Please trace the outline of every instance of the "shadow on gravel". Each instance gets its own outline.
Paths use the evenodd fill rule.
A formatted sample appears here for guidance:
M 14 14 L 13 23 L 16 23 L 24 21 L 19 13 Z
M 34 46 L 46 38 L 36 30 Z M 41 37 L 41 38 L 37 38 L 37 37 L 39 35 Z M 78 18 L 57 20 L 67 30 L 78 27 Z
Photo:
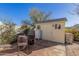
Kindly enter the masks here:
M 65 44 L 54 42 L 53 42 L 45 40 L 37 40 L 35 44 L 31 46 L 30 46 L 28 50 L 24 50 L 22 51 L 28 55 L 32 53 L 32 51 L 33 51 L 46 48 L 53 46 L 59 45 L 63 45 Z M 9 53 L 13 53 L 17 52 L 17 48 L 15 49 L 10 49 L 2 51 L 0 51 L 0 55 L 4 55 L 8 53 L 9 55 Z

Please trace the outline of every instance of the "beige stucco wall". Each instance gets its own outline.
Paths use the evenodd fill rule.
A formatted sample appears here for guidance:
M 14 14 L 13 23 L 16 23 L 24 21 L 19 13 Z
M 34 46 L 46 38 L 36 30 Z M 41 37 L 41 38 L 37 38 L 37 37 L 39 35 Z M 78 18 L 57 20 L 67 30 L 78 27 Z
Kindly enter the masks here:
M 43 40 L 47 40 L 57 42 L 64 43 L 65 41 L 65 34 L 64 29 L 65 25 L 65 21 L 55 21 L 53 22 L 41 23 L 36 24 L 36 26 L 39 25 L 41 26 L 42 34 L 42 38 Z M 55 24 L 60 24 L 61 25 L 61 29 L 55 29 L 55 25 L 54 27 Z

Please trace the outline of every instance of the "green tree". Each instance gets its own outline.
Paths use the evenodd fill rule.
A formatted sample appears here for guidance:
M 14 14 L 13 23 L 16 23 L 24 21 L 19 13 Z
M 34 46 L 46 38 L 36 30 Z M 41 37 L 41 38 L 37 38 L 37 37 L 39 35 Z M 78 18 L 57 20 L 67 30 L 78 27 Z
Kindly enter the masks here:
M 30 17 L 33 23 L 34 24 L 40 21 L 43 21 L 48 19 L 51 14 L 51 12 L 46 13 L 34 8 L 32 8 L 30 12 Z
M 4 25 L 2 25 L 2 30 L 1 28 L 2 31 L 0 36 L 1 40 L 1 44 L 3 44 L 10 43 L 13 39 L 16 33 L 15 32 L 15 24 L 14 23 L 7 20 L 3 21 L 2 21 Z

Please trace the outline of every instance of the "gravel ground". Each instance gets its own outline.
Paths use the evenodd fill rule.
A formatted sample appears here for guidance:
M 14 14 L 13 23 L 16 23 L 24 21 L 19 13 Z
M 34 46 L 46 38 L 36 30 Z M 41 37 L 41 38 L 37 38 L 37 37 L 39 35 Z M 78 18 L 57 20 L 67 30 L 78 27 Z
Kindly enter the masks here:
M 66 56 L 68 51 L 68 55 L 71 55 L 73 52 L 71 52 L 70 54 L 69 53 L 70 51 L 75 51 L 76 52 L 76 54 L 79 54 L 78 52 L 79 52 L 79 47 L 78 47 L 78 43 L 74 43 L 72 45 L 65 45 L 65 44 L 56 43 L 56 42 L 44 41 L 44 40 L 40 40 L 36 42 L 34 46 L 30 46 L 29 50 L 28 51 L 26 50 L 26 51 L 19 51 L 19 52 L 17 52 L 17 49 L 12 49 L 11 47 L 10 49 L 2 49 L 2 48 L 0 48 L 0 54 L 1 56 L 18 56 L 19 55 L 19 56 Z M 74 50 L 74 47 L 75 47 L 75 49 L 77 49 L 78 52 L 76 52 L 76 50 Z M 9 46 L 9 45 L 8 45 Z M 71 49 L 71 50 L 70 49 Z M 74 54 L 73 55 L 74 55 Z

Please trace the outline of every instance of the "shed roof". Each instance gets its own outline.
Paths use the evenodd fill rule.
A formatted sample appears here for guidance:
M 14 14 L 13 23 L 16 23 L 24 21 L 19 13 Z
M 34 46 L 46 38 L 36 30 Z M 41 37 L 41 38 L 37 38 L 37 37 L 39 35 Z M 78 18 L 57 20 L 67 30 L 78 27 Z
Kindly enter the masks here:
M 43 21 L 36 22 L 39 23 L 45 23 L 49 22 L 60 21 L 67 21 L 67 20 L 64 16 L 64 18 L 52 19 L 47 20 Z

